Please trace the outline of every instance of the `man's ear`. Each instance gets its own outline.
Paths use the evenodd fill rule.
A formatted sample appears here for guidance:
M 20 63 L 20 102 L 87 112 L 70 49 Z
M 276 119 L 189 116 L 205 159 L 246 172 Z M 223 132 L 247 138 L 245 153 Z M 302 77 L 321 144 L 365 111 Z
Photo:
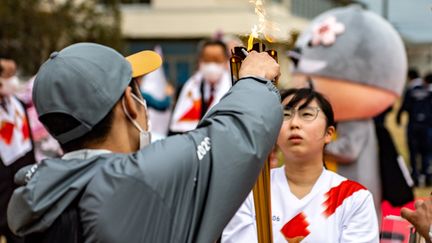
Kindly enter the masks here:
M 125 108 L 127 112 L 128 112 L 132 119 L 136 119 L 138 114 L 138 109 L 137 104 L 134 100 L 132 96 L 132 90 L 130 86 L 128 86 L 124 92 L 124 98 L 123 96 Z
M 333 126 L 329 126 L 326 131 L 325 138 L 325 144 L 327 144 L 331 142 L 333 137 L 335 133 L 335 127 Z

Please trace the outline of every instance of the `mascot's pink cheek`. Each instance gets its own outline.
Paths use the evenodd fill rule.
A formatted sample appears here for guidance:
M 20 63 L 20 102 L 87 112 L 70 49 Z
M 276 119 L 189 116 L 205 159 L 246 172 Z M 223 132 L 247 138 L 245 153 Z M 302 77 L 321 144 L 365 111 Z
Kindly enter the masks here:
M 356 83 L 346 80 L 340 80 L 315 76 L 311 76 L 313 81 L 315 90 L 323 94 L 331 103 L 333 108 L 336 121 L 343 121 L 357 119 L 364 119 L 371 118 L 377 115 L 393 104 L 398 97 L 398 95 L 389 91 L 375 87 L 365 85 Z M 304 87 L 308 85 L 303 81 L 298 81 L 303 79 L 294 78 L 294 87 Z

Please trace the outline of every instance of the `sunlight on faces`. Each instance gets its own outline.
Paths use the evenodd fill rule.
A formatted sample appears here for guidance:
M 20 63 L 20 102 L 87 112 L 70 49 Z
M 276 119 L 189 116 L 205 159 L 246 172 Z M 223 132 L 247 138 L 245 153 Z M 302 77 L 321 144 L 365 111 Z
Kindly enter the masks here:
M 326 96 L 332 105 L 336 121 L 343 121 L 357 119 L 364 119 L 373 117 L 377 115 L 393 104 L 397 97 L 397 95 L 388 91 L 374 87 L 360 84 L 349 81 L 316 76 L 311 76 L 314 85 L 314 89 Z M 307 76 L 300 74 L 295 74 L 293 77 L 293 83 L 294 87 L 308 87 Z
M 284 100 L 282 104 L 284 107 L 284 119 L 277 141 L 277 143 L 287 160 L 309 159 L 318 156 L 322 156 L 324 148 L 324 145 L 330 142 L 334 131 L 334 127 L 326 128 L 326 123 L 327 121 L 325 115 L 321 110 L 316 100 L 312 100 L 307 106 L 299 110 L 304 101 L 299 102 L 293 109 L 287 110 L 285 107 L 294 96 L 290 95 Z

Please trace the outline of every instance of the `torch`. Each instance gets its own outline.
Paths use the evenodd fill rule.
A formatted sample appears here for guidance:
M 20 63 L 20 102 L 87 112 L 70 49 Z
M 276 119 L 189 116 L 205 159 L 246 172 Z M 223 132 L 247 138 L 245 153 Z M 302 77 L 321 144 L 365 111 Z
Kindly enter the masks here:
M 272 230 L 271 207 L 270 175 L 270 161 L 268 158 L 263 167 L 253 188 L 253 193 L 257 226 L 258 243 L 273 243 Z M 277 61 L 277 52 L 274 50 L 267 50 L 264 44 L 260 41 L 254 44 L 252 34 L 248 43 L 248 50 L 244 47 L 235 47 L 231 54 L 230 63 L 231 75 L 233 85 L 239 78 L 239 71 L 243 60 L 248 55 L 248 51 L 254 50 L 258 52 L 266 52 Z M 272 82 L 276 83 L 277 79 Z
M 245 59 L 248 54 L 249 51 L 253 50 L 258 52 L 262 52 L 264 51 L 268 53 L 277 63 L 278 61 L 277 53 L 274 49 L 266 50 L 266 46 L 261 42 L 258 42 L 254 44 L 250 44 L 251 47 L 246 50 L 246 48 L 241 46 L 234 47 L 232 51 L 231 52 L 230 62 L 230 66 L 232 82 L 233 85 L 239 78 L 239 72 L 241 65 L 242 61 Z M 277 80 L 272 80 L 273 84 L 277 85 Z

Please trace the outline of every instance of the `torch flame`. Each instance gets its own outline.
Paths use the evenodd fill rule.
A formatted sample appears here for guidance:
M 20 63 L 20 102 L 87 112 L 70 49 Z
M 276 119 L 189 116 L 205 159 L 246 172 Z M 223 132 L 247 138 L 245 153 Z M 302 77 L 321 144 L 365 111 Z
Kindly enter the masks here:
M 268 34 L 264 34 L 265 39 L 270 43 L 273 43 L 274 41 L 273 37 Z
M 248 40 L 248 46 L 247 48 L 249 52 L 253 47 L 254 38 L 258 38 L 259 37 L 258 30 L 258 26 L 256 25 L 254 25 L 251 31 L 251 33 Z
M 269 33 L 271 32 L 280 31 L 280 30 L 276 25 L 276 24 L 271 21 L 267 20 L 266 16 L 266 12 L 264 6 L 264 0 L 250 0 L 249 2 L 254 4 L 255 8 L 255 12 L 258 17 L 258 24 L 253 26 L 252 30 L 251 28 L 251 33 L 248 40 L 248 50 L 252 49 L 254 37 L 255 38 L 259 38 L 260 35 L 264 37 L 269 43 L 275 42 L 275 40 L 271 34 Z
M 252 32 L 249 36 L 248 40 L 248 44 L 247 49 L 249 51 L 251 50 L 253 46 L 253 42 L 254 38 Z

